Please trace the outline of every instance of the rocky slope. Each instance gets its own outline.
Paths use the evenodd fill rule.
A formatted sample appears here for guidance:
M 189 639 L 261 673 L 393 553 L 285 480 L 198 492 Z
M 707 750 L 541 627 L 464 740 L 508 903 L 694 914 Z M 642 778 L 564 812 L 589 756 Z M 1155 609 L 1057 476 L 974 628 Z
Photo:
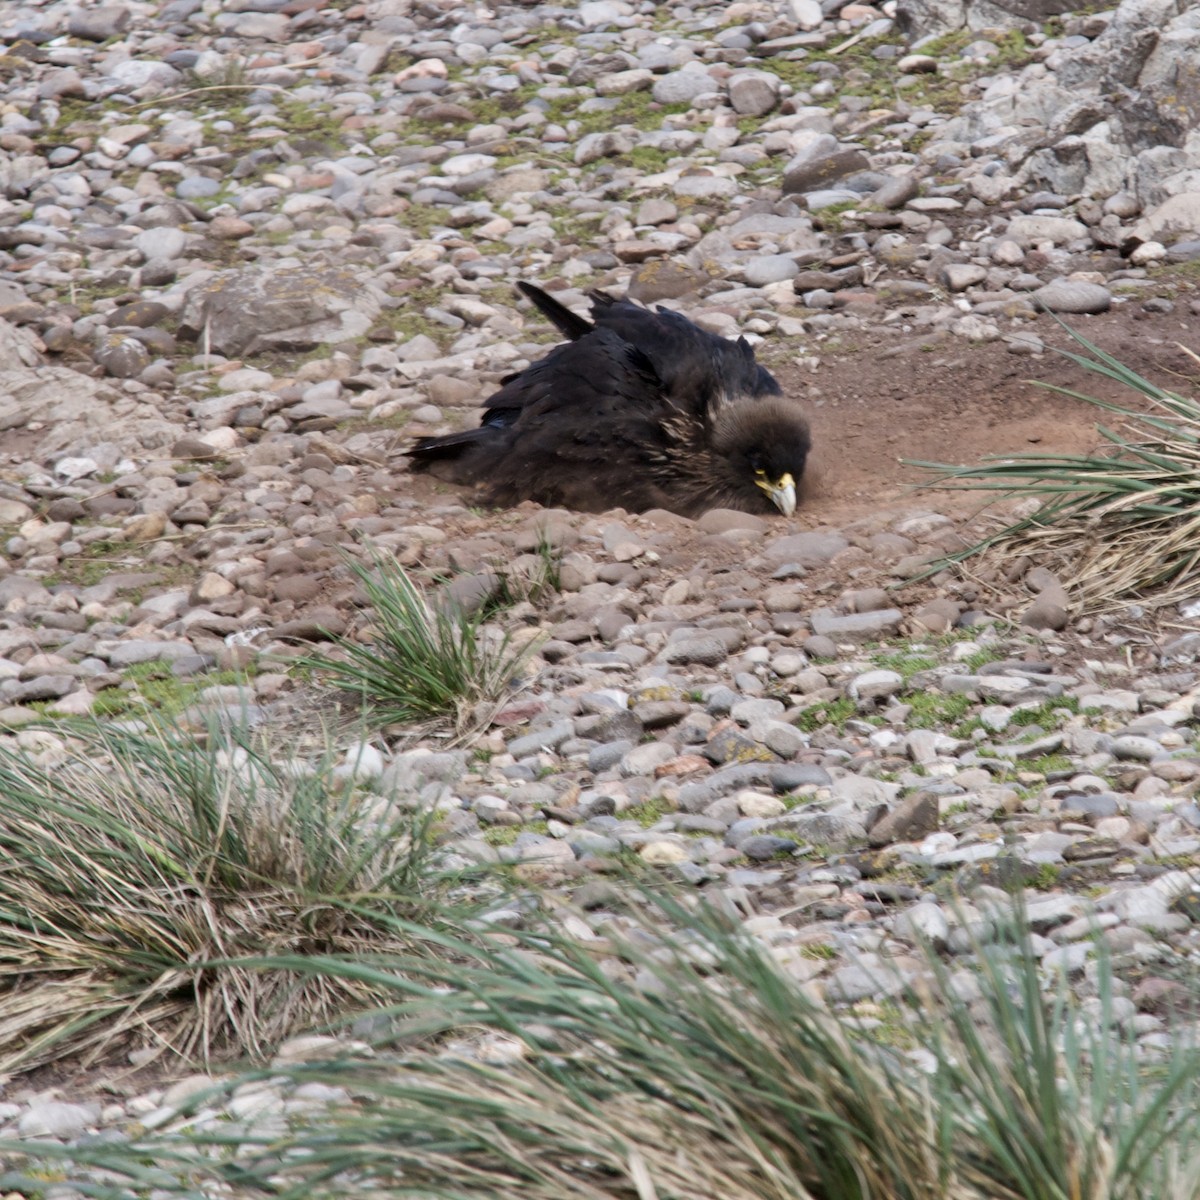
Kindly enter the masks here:
M 797 0 L 666 6 L 595 0 L 576 5 L 173 0 L 104 6 L 7 5 L 0 20 L 0 718 L 8 743 L 47 753 L 46 734 L 20 731 L 46 712 L 129 716 L 164 706 L 186 725 L 232 709 L 267 728 L 290 729 L 312 694 L 282 668 L 311 641 L 364 623 L 340 550 L 364 535 L 428 579 L 454 572 L 459 595 L 486 596 L 498 572 L 536 571 L 548 547 L 559 561 L 557 591 L 504 616 L 524 636 L 545 636 L 519 691 L 468 751 L 381 737 L 345 750 L 365 786 L 442 807 L 448 848 L 463 861 L 514 861 L 606 922 L 610 867 L 630 852 L 681 881 L 725 892 L 791 973 L 842 1006 L 876 1004 L 920 966 L 911 949 L 917 931 L 960 953 L 970 941 L 946 889 L 978 884 L 981 903 L 1024 881 L 1041 956 L 1087 992 L 1094 921 L 1127 974 L 1119 1011 L 1150 1053 L 1163 1044 L 1179 964 L 1196 958 L 1199 633 L 1186 619 L 1148 633 L 1135 614 L 1071 624 L 1068 599 L 1024 563 L 990 585 L 946 575 L 901 588 L 914 569 L 978 531 L 957 504 L 912 497 L 896 459 L 1021 450 L 1028 439 L 1088 443 L 1092 420 L 1082 406 L 1041 400 L 1035 436 L 1029 397 L 996 401 L 980 443 L 963 432 L 1015 355 L 1023 374 L 1062 333 L 1043 309 L 1080 316 L 1088 335 L 1149 366 L 1185 366 L 1171 348 L 1200 309 L 1193 284 L 1200 237 L 1200 14 L 1181 0 L 1125 0 L 1113 12 L 1073 15 L 1051 2 L 936 0 L 874 6 Z M 451 490 L 409 476 L 397 452 L 410 435 L 458 427 L 497 378 L 541 355 L 552 333 L 514 293 L 525 277 L 579 299 L 593 285 L 678 305 L 711 330 L 747 334 L 788 386 L 811 398 L 820 445 L 809 502 L 791 523 L 717 511 L 694 523 L 663 513 L 480 512 Z M 0 1094 L 0 1133 L 72 1135 L 162 1111 L 162 1090 L 93 1103 L 15 1081 Z M 930 417 L 931 452 L 915 453 L 904 433 Z M 872 466 L 849 491 L 858 438 Z M 252 703 L 230 687 L 247 670 Z

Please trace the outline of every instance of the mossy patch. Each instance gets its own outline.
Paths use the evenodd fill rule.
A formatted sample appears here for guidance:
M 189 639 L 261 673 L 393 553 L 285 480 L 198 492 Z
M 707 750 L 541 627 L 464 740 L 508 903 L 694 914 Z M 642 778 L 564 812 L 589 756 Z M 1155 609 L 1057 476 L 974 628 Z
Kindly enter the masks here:
M 523 824 L 505 825 L 492 825 L 483 831 L 482 838 L 487 844 L 498 847 L 512 845 L 522 833 L 545 835 L 548 833 L 548 823 L 543 820 L 534 820 Z
M 795 723 L 797 727 L 806 732 L 812 732 L 831 725 L 840 731 L 844 729 L 846 722 L 856 714 L 856 703 L 848 697 L 841 697 L 834 700 L 820 702 L 808 708 L 797 717 Z
M 927 729 L 956 724 L 964 718 L 973 706 L 972 700 L 965 695 L 954 693 L 947 694 L 934 691 L 910 692 L 902 697 L 902 702 L 911 708 L 907 721 L 909 728 L 922 728 Z
M 893 671 L 900 674 L 906 684 L 916 674 L 922 671 L 934 669 L 938 664 L 937 659 L 915 648 L 900 647 L 894 650 L 884 650 L 872 655 L 872 661 L 877 668 Z
M 172 675 L 171 664 L 162 660 L 132 665 L 123 672 L 123 682 L 120 687 L 110 688 L 97 693 L 93 708 L 93 716 L 111 718 L 151 712 L 161 719 L 176 716 L 192 704 L 203 691 L 216 686 L 237 686 L 245 688 L 248 696 L 252 694 L 251 683 L 253 670 L 242 671 L 224 670 L 184 678 Z

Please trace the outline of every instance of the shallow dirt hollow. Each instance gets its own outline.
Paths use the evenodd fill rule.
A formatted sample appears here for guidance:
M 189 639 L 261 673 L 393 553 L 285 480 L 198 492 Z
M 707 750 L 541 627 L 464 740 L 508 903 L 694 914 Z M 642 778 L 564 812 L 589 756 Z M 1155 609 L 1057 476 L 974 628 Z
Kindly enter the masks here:
M 1147 403 L 1130 389 L 1089 372 L 1052 350 L 1038 357 L 1013 354 L 1003 342 L 974 345 L 948 335 L 937 337 L 886 332 L 868 343 L 869 334 L 855 334 L 855 348 L 823 353 L 818 342 L 805 350 L 821 357 L 816 372 L 789 364 L 772 366 L 786 391 L 809 400 L 814 446 L 801 523 L 841 525 L 890 507 L 910 507 L 921 498 L 910 489 L 929 475 L 904 460 L 972 464 L 985 456 L 1027 453 L 1087 453 L 1105 443 L 1096 430 L 1097 422 L 1119 426 L 1119 419 L 1094 406 L 1035 385 L 1037 380 L 1145 411 Z M 1157 385 L 1190 396 L 1200 395 L 1200 365 L 1179 346 L 1200 350 L 1198 330 L 1175 314 L 1153 317 L 1119 308 L 1101 316 L 1072 318 L 1073 328 Z M 925 493 L 930 508 L 963 514 L 979 506 L 980 495 Z M 1049 347 L 1080 351 L 1065 330 L 1044 316 L 1034 327 Z

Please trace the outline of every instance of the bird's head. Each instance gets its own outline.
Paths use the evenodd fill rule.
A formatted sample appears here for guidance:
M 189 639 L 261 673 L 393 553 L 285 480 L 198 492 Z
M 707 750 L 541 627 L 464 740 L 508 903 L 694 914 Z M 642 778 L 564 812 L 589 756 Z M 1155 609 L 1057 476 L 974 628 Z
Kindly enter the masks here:
M 781 395 L 738 401 L 724 408 L 714 420 L 712 446 L 721 468 L 722 484 L 741 501 L 735 506 L 750 511 L 769 511 L 772 505 L 786 516 L 791 516 L 796 509 L 798 489 L 812 443 L 809 428 L 796 403 Z

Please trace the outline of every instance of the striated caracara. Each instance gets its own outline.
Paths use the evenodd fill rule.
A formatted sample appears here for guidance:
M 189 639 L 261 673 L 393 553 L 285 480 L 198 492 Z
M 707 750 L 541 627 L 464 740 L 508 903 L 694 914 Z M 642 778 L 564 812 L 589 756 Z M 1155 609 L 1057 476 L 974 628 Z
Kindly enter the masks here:
M 691 518 L 718 506 L 756 513 L 792 514 L 812 439 L 798 404 L 784 396 L 774 377 L 758 363 L 746 339 L 731 340 L 709 333 L 678 313 L 591 291 L 591 320 L 579 316 L 539 288 L 522 281 L 520 289 L 568 340 L 521 372 L 508 376 L 486 402 L 479 427 L 445 436 L 419 438 L 407 451 L 416 470 L 424 469 L 452 483 L 476 486 L 484 503 L 504 507 L 525 500 L 586 511 L 667 509 Z

